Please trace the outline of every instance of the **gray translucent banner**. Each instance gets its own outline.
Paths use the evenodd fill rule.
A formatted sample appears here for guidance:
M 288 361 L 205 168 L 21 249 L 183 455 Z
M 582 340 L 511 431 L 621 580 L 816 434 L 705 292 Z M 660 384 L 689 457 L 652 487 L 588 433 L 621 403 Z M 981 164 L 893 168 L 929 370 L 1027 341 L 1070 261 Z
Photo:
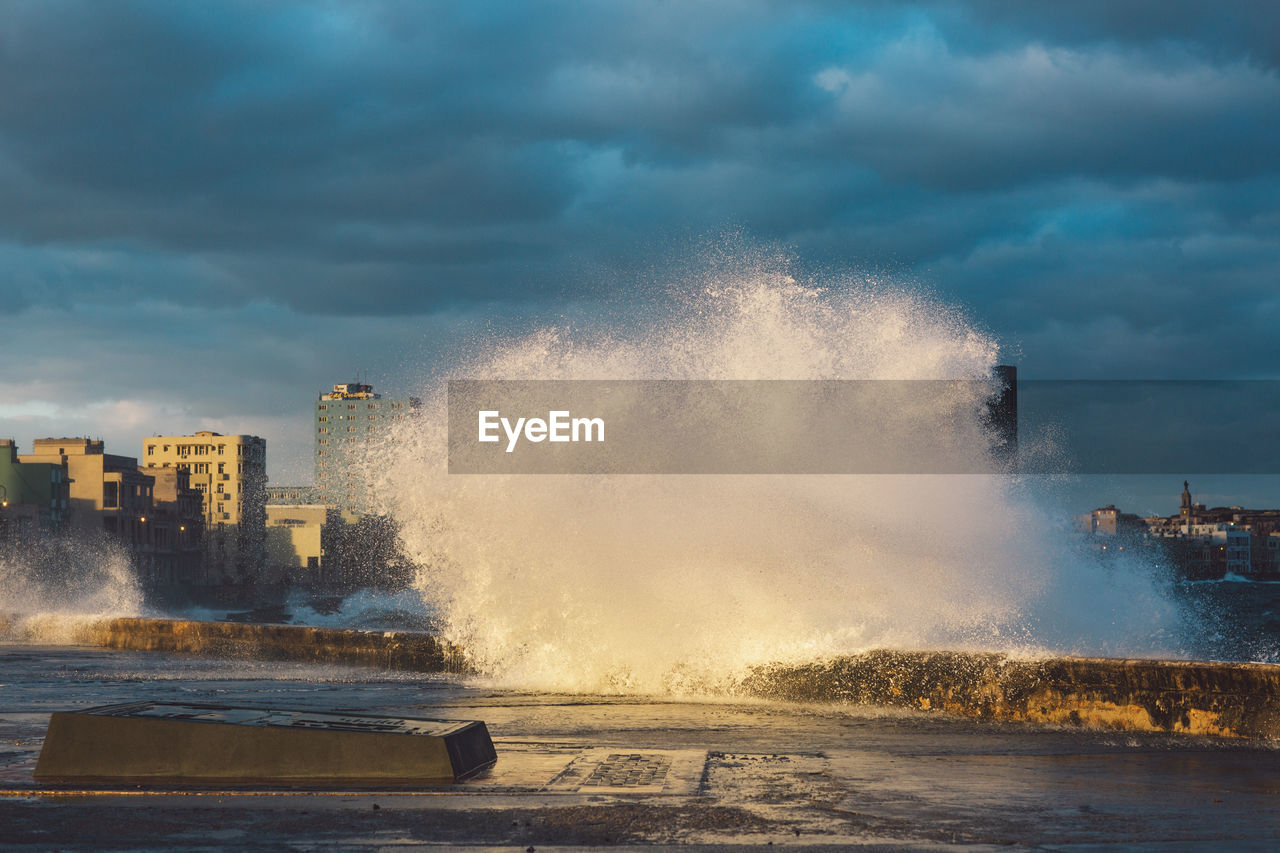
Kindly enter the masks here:
M 1134 380 L 1020 380 L 1003 385 L 996 381 L 681 381 L 673 380 L 525 381 L 456 380 L 449 383 L 449 469 L 451 473 L 820 474 L 945 474 L 1019 471 L 1040 474 L 1280 474 L 1280 382 L 1269 380 L 1156 381 Z M 487 433 L 482 429 L 481 412 L 489 412 Z
M 797 474 L 880 473 L 982 473 L 1005 469 L 1001 438 L 993 439 L 991 402 L 999 387 L 995 381 L 682 381 L 670 380 L 532 381 L 453 380 L 448 385 L 450 473 Z
M 1124 474 L 1171 474 L 1180 477 L 1198 474 L 1247 475 L 1280 473 L 1280 382 L 1273 380 L 1018 380 L 1019 468 L 1028 473 Z

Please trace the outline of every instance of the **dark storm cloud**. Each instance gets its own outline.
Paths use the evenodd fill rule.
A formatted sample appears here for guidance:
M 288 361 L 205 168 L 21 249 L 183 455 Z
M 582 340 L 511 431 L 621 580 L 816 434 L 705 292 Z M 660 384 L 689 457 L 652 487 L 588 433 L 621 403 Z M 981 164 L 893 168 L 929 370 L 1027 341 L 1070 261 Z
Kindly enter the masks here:
M 966 2 L 439 3 L 56 2 L 5 3 L 0 53 L 0 299 L 37 339 L 86 334 L 93 312 L 187 312 L 151 326 L 153 345 L 184 353 L 184 335 L 208 325 L 226 350 L 265 339 L 254 312 L 268 310 L 298 366 L 324 360 L 337 328 L 353 329 L 339 360 L 354 361 L 360 341 L 412 350 L 413 317 L 556 314 L 563 300 L 618 302 L 698 236 L 736 230 L 795 248 L 797 270 L 876 270 L 938 290 L 995 331 L 1033 374 L 1274 375 L 1280 235 L 1276 141 L 1280 123 L 1280 7 L 1260 3 L 1104 2 L 1033 4 L 1002 0 Z
M 592 232 L 606 224 L 705 228 L 739 223 L 785 241 L 812 229 L 847 227 L 868 219 L 910 231 L 925 211 L 985 192 L 995 230 L 1007 228 L 998 194 L 1083 176 L 1123 184 L 1154 179 L 1237 181 L 1272 170 L 1279 86 L 1274 75 L 1254 63 L 1249 28 L 1224 28 L 1220 49 L 1204 52 L 1191 31 L 1201 20 L 1190 6 L 1151 16 L 1112 13 L 1107 5 L 1037 15 L 1007 4 L 866 7 L 747 4 L 331 5 L 37 3 L 15 6 L 0 55 L 0 171 L 6 187 L 0 223 L 12 239 L 31 243 L 126 242 L 157 252 L 206 253 L 233 268 L 329 259 L 328 275 L 249 281 L 240 289 L 311 310 L 351 310 L 341 291 L 377 269 L 364 287 L 368 312 L 424 310 L 443 300 L 510 290 L 512 299 L 583 285 L 542 268 L 519 284 L 517 271 L 592 244 Z M 889 237 L 890 249 L 915 262 L 935 255 L 928 226 L 920 239 Z M 970 35 L 993 21 L 1004 35 L 975 48 Z M 172 298 L 204 301 L 198 288 Z
M 1280 11 L 1272 4 L 1243 0 L 1209 3 L 1192 0 L 1130 0 L 1120 3 L 1103 0 L 1077 0 L 1071 3 L 1028 3 L 1017 0 L 971 0 L 963 3 L 941 0 L 930 7 L 970 23 L 970 38 L 986 44 L 990 39 L 1031 34 L 1038 38 L 1064 44 L 1086 44 L 1101 41 L 1111 41 L 1156 48 L 1173 43 L 1208 56 L 1229 60 L 1244 57 L 1255 63 L 1276 66 L 1280 61 Z

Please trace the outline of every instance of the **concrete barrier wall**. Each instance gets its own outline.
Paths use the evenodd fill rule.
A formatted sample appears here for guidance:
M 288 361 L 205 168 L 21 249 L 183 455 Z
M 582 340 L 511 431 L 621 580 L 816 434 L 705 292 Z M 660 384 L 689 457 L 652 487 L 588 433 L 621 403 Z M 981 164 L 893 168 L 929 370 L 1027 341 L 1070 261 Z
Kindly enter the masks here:
M 464 655 L 457 648 L 428 634 L 411 632 L 380 632 L 297 626 L 132 618 L 116 618 L 79 625 L 73 631 L 73 642 L 113 649 L 174 652 L 238 659 L 278 660 L 371 666 L 380 668 L 426 672 L 460 673 L 466 670 Z
M 741 693 L 767 699 L 897 707 L 983 718 L 1132 730 L 1280 739 L 1280 666 L 1259 664 L 1075 658 L 1023 659 L 992 653 L 877 651 L 805 665 L 760 667 L 741 684 Z M 236 659 L 282 660 L 357 665 L 421 672 L 466 673 L 465 652 L 426 633 L 341 630 L 301 626 L 126 618 L 79 623 L 72 628 L 73 642 L 108 648 L 197 654 Z M 21 620 L 0 616 L 0 638 L 21 639 Z
M 877 651 L 810 665 L 763 667 L 744 682 L 748 694 L 791 701 L 831 702 L 913 708 L 981 718 L 1063 724 L 1136 731 L 1159 731 L 1234 737 L 1280 738 L 1280 666 L 1258 664 L 1076 658 L 1030 660 L 985 653 Z

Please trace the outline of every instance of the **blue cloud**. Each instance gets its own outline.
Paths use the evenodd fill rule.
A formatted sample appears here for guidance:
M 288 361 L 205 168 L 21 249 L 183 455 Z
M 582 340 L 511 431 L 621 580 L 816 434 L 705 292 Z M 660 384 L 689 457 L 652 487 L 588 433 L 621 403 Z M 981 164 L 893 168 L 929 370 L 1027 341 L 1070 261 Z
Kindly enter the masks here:
M 798 269 L 886 272 L 937 290 L 981 318 L 1024 358 L 1024 369 L 1070 375 L 1259 375 L 1277 363 L 1275 274 L 1280 258 L 1276 141 L 1280 125 L 1280 11 L 1250 3 L 1224 13 L 1193 2 L 1030 4 L 1016 2 L 581 4 L 63 2 L 8 3 L 0 60 L 0 298 L 49 340 L 86 328 L 85 312 L 148 312 L 167 305 L 215 328 L 228 350 L 263 334 L 250 317 L 267 305 L 281 330 L 344 323 L 385 362 L 418 344 L 412 328 L 444 316 L 515 318 L 644 298 L 639 284 L 703 235 L 729 228 L 794 248 Z M 156 385 L 175 398 L 195 399 L 187 383 L 162 372 Z M 155 329 L 155 345 L 183 352 L 179 334 Z M 323 354 L 302 336 L 297 371 Z M 56 386 L 55 368 L 42 361 L 31 368 Z

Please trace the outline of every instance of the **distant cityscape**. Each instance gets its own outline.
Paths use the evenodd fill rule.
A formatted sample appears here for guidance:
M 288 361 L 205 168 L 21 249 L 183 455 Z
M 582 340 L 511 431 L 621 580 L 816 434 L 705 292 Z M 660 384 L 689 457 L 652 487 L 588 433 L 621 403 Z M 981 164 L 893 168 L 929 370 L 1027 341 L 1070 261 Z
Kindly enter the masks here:
M 1091 547 L 1104 554 L 1140 549 L 1159 557 L 1188 580 L 1215 580 L 1229 578 L 1256 580 L 1280 580 L 1280 509 L 1248 509 L 1238 506 L 1206 508 L 1204 504 L 1194 502 L 1188 481 L 1184 481 L 1179 513 L 1168 516 L 1142 516 L 1124 512 L 1111 504 L 1076 517 L 1077 528 L 1088 537 Z
M 158 600 L 230 604 L 264 599 L 291 587 L 338 594 L 365 586 L 397 587 L 408 581 L 412 568 L 399 553 L 393 522 L 376 512 L 368 492 L 364 466 L 381 435 L 422 405 L 415 397 L 385 397 L 367 383 L 336 383 L 314 400 L 314 485 L 267 485 L 267 440 L 255 435 L 225 435 L 204 429 L 188 435 L 156 435 L 144 439 L 140 457 L 108 453 L 103 441 L 83 437 L 37 438 L 29 453 L 21 453 L 14 439 L 0 439 L 0 543 L 34 547 L 50 536 L 62 541 L 111 541 L 124 548 L 147 594 Z M 1189 580 L 1223 579 L 1280 580 L 1280 509 L 1210 508 L 1194 501 L 1186 481 L 1178 514 L 1141 516 L 1107 505 L 1074 518 L 1090 549 L 1105 557 L 1136 551 L 1154 556 Z
M 399 586 L 408 579 L 409 566 L 398 552 L 392 522 L 374 512 L 362 472 L 370 447 L 392 424 L 421 406 L 417 397 L 385 398 L 366 383 L 340 383 L 317 395 L 314 406 L 315 484 L 269 486 L 266 471 L 267 440 L 254 435 L 225 435 L 204 429 L 189 435 L 157 435 L 144 439 L 141 457 L 108 453 L 103 441 L 80 437 L 35 439 L 30 453 L 21 453 L 14 439 L 0 439 L 0 542 L 36 547 L 42 539 L 115 542 L 126 551 L 146 592 L 156 600 L 231 604 L 264 599 L 271 591 L 296 587 L 339 593 L 363 586 Z

